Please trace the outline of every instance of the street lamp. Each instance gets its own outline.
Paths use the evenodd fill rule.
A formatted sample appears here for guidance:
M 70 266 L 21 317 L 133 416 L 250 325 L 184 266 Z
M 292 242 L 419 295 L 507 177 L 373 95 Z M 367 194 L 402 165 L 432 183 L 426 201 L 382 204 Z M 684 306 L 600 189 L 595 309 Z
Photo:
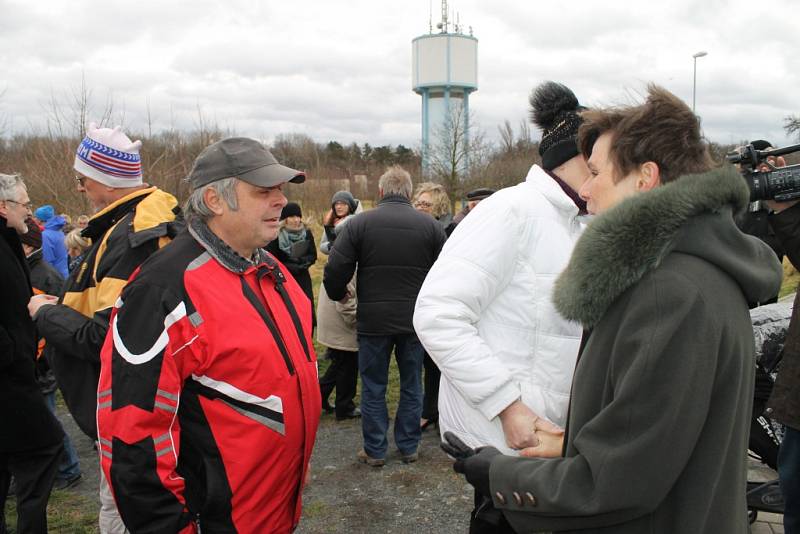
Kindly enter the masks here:
M 708 52 L 704 51 L 699 51 L 693 55 L 694 66 L 693 85 L 693 90 L 692 109 L 693 113 L 695 112 L 696 92 L 696 72 L 697 58 L 706 56 Z

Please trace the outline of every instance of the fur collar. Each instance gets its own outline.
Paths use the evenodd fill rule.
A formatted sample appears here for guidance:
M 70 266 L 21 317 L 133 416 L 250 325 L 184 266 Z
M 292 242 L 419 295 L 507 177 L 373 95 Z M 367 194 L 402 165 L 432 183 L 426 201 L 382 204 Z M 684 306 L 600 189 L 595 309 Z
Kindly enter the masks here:
M 650 191 L 627 199 L 592 221 L 577 243 L 567 267 L 555 283 L 553 299 L 557 309 L 566 319 L 582 323 L 584 327 L 591 328 L 600 320 L 610 305 L 625 291 L 634 285 L 648 272 L 656 268 L 674 247 L 681 228 L 691 219 L 703 214 L 739 212 L 747 205 L 749 197 L 748 187 L 734 167 L 727 166 L 700 175 L 688 175 Z M 732 231 L 736 231 L 731 218 Z

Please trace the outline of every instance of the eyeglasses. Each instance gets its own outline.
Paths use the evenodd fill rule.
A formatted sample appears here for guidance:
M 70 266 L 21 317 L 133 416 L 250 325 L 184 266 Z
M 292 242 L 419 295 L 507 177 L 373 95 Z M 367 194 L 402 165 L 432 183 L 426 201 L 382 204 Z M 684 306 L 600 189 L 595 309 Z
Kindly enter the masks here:
M 19 205 L 23 207 L 27 210 L 32 211 L 33 207 L 32 203 L 30 202 L 26 203 L 22 203 L 14 200 L 9 199 L 5 199 L 5 202 L 10 202 Z
M 433 207 L 433 203 L 426 201 L 419 201 L 415 202 L 414 207 L 422 207 L 429 208 Z

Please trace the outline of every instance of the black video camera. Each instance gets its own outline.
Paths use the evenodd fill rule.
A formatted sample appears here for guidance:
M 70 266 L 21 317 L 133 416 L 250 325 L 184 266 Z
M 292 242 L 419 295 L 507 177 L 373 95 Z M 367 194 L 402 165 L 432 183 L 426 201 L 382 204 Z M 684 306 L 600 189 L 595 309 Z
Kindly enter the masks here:
M 725 156 L 730 163 L 741 165 L 743 175 L 750 189 L 750 198 L 751 202 L 759 200 L 774 200 L 782 202 L 800 198 L 800 164 L 782 167 L 775 167 L 767 158 L 789 154 L 800 150 L 800 144 L 786 147 L 780 149 L 758 150 L 752 144 L 748 144 L 741 152 L 731 152 Z M 770 170 L 760 170 L 765 164 Z

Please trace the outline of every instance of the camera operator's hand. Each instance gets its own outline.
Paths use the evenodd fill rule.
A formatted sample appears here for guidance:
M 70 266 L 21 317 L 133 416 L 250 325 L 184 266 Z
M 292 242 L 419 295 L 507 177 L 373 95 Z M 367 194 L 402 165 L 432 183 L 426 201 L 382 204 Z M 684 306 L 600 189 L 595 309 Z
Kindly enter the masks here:
M 453 466 L 454 471 L 465 475 L 466 480 L 475 488 L 477 492 L 485 496 L 491 496 L 490 477 L 490 470 L 491 462 L 496 456 L 501 455 L 500 451 L 494 447 L 487 446 L 475 449 L 475 454 L 463 459 L 457 460 Z
M 766 204 L 773 212 L 778 213 L 793 206 L 798 203 L 800 199 L 783 202 L 779 202 L 772 200 L 765 201 Z M 773 167 L 785 167 L 786 165 L 785 159 L 780 155 L 776 158 L 771 156 L 766 159 Z M 758 168 L 758 172 L 768 172 L 771 170 L 770 166 L 762 163 Z

